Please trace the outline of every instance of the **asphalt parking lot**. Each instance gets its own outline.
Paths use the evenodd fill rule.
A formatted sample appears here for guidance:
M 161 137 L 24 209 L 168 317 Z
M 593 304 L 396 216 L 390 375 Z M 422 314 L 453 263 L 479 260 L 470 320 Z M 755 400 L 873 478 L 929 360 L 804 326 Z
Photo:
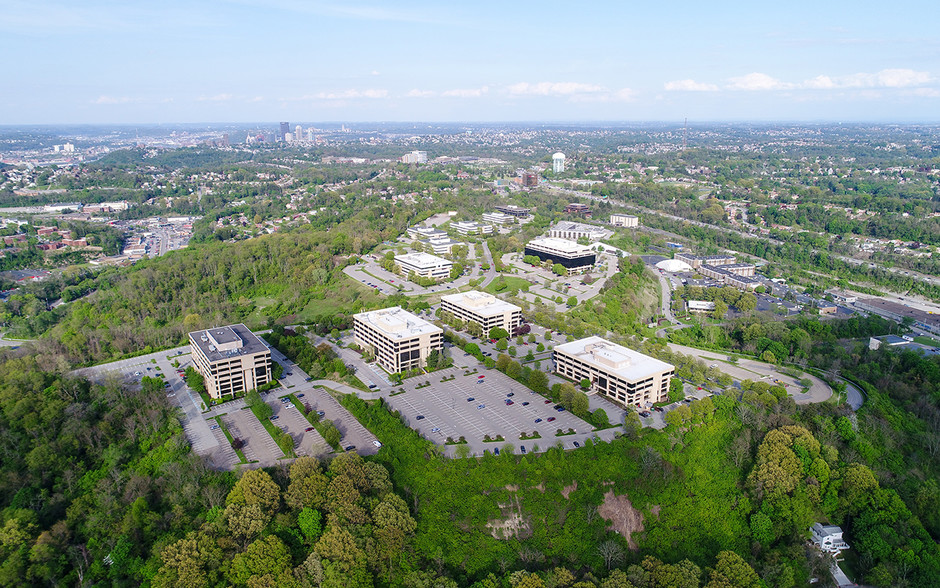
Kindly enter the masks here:
M 221 417 L 231 435 L 242 440 L 245 444 L 242 450 L 249 462 L 258 460 L 260 467 L 269 467 L 277 464 L 284 454 L 267 431 L 250 410 L 244 409 L 230 412 Z
M 292 402 L 282 403 L 278 398 L 278 402 L 269 402 L 278 418 L 274 422 L 278 427 L 290 434 L 294 441 L 295 452 L 300 456 L 315 456 L 328 453 L 332 450 L 319 433 L 315 430 L 306 431 L 313 426 L 309 422 L 295 407 Z
M 439 445 L 444 445 L 448 437 L 455 439 L 465 436 L 472 453 L 478 454 L 509 443 L 520 449 L 524 444 L 529 451 L 534 444 L 547 448 L 562 440 L 567 448 L 571 440 L 582 440 L 589 436 L 593 427 L 567 411 L 559 412 L 553 409 L 554 404 L 498 371 L 469 368 L 470 374 L 465 376 L 466 368 L 455 367 L 407 380 L 402 386 L 407 393 L 386 398 L 389 405 L 401 413 L 408 425 L 418 430 L 421 435 Z M 522 441 L 519 437 L 520 433 L 538 431 L 542 438 Z M 483 443 L 486 434 L 491 436 L 502 435 L 505 441 L 498 443 Z M 555 437 L 558 428 L 566 431 L 571 427 L 577 435 Z M 416 385 L 431 381 L 431 386 L 415 389 Z M 443 382 L 439 380 L 454 375 L 454 380 Z M 512 405 L 506 405 L 506 399 L 514 401 Z
M 320 418 L 331 420 L 342 435 L 341 447 L 355 446 L 355 451 L 361 455 L 374 455 L 378 450 L 374 443 L 378 438 L 366 428 L 324 388 L 316 387 L 301 391 L 306 395 L 298 400 L 310 404 L 312 409 L 326 413 Z

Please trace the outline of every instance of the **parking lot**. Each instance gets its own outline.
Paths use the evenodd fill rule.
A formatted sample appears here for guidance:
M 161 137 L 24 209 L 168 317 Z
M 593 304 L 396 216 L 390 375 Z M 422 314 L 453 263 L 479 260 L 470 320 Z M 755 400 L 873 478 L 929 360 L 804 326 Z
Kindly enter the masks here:
M 274 408 L 274 413 L 278 418 L 273 422 L 281 429 L 290 434 L 294 441 L 295 452 L 300 456 L 315 456 L 328 453 L 332 450 L 319 433 L 312 427 L 310 423 L 295 407 L 292 402 L 268 402 Z M 306 398 L 300 398 L 301 402 Z
M 230 412 L 221 417 L 230 434 L 235 438 L 241 439 L 244 443 L 242 450 L 249 462 L 258 460 L 260 467 L 269 467 L 277 464 L 284 454 L 270 435 L 250 410 L 243 409 Z
M 554 404 L 496 370 L 468 369 L 456 367 L 410 379 L 403 384 L 406 393 L 386 398 L 389 405 L 402 414 L 407 424 L 419 431 L 421 435 L 439 445 L 444 445 L 448 437 L 455 439 L 465 436 L 472 453 L 478 454 L 509 443 L 520 449 L 524 444 L 530 450 L 535 443 L 544 449 L 562 440 L 568 446 L 570 441 L 581 441 L 590 436 L 592 426 L 566 411 L 560 412 L 553 408 Z M 542 438 L 523 441 L 519 439 L 520 433 L 538 431 Z M 483 443 L 484 435 L 505 437 L 503 443 Z M 571 427 L 577 435 L 555 437 L 558 428 L 566 431 Z M 415 389 L 416 385 L 431 381 L 431 386 Z M 444 383 L 439 380 L 453 375 L 455 379 Z

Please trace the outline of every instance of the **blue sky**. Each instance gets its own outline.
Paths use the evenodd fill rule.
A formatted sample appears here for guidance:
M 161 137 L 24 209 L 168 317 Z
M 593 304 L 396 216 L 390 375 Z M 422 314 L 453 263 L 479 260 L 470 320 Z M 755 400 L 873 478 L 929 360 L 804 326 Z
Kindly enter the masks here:
M 643 2 L 477 1 L 473 2 L 245 0 L 211 1 L 0 0 L 0 51 L 4 57 L 0 88 L 0 124 L 322 121 L 674 121 L 765 120 L 935 122 L 940 119 L 940 40 L 938 13 L 934 3 L 909 1 L 883 2 L 829 0 L 824 2 Z

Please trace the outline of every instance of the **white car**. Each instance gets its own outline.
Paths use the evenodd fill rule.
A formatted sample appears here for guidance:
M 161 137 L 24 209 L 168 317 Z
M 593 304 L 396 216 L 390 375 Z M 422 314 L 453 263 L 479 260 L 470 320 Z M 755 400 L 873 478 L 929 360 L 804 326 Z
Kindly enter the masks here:
M 382 447 L 382 443 L 377 440 L 372 441 L 372 443 L 376 448 L 380 448 Z

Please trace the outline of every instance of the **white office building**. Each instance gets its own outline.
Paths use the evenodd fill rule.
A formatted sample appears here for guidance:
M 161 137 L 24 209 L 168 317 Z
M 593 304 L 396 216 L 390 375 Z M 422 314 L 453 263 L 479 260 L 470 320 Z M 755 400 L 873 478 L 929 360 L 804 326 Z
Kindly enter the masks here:
M 515 217 L 511 215 L 500 212 L 490 212 L 482 214 L 482 220 L 486 223 L 490 223 L 500 225 L 509 225 L 515 223 Z
M 614 226 L 620 227 L 633 228 L 638 227 L 639 221 L 638 217 L 633 215 L 619 214 L 612 214 L 610 217 L 610 224 Z
M 449 277 L 452 266 L 451 262 L 438 256 L 425 253 L 411 253 L 393 257 L 395 262 L 406 276 L 413 274 L 423 277 L 435 279 L 439 279 Z
M 576 382 L 587 379 L 594 390 L 624 405 L 647 406 L 667 399 L 671 377 L 675 374 L 673 365 L 594 336 L 557 346 L 552 350 L 556 373 Z
M 613 232 L 608 229 L 602 227 L 581 223 L 563 221 L 558 223 L 549 229 L 548 236 L 553 238 L 566 239 L 574 241 L 585 238 L 592 242 L 596 242 L 612 236 Z
M 203 377 L 207 393 L 214 399 L 232 399 L 238 394 L 252 390 L 272 381 L 271 356 L 270 349 L 243 324 L 237 324 L 188 333 L 194 367 Z
M 398 307 L 392 307 L 379 310 L 361 313 L 354 315 L 354 338 L 356 343 L 375 354 L 377 362 L 381 367 L 390 373 L 397 373 L 425 367 L 430 353 L 435 350 L 443 352 L 443 331 L 438 327 Z
M 403 155 L 400 159 L 402 163 L 411 164 L 420 164 L 427 163 L 428 159 L 427 152 L 423 151 L 413 151 Z
M 512 334 L 521 323 L 522 317 L 522 311 L 520 307 L 504 301 L 490 294 L 477 291 L 471 291 L 462 293 L 443 296 L 441 300 L 441 310 L 451 313 L 458 319 L 464 322 L 474 322 L 480 325 L 485 333 L 494 328 L 501 328 Z
M 463 221 L 459 222 L 453 222 L 449 225 L 453 230 L 462 235 L 487 234 L 491 234 L 493 231 L 493 227 L 488 224 L 480 223 L 473 221 Z

